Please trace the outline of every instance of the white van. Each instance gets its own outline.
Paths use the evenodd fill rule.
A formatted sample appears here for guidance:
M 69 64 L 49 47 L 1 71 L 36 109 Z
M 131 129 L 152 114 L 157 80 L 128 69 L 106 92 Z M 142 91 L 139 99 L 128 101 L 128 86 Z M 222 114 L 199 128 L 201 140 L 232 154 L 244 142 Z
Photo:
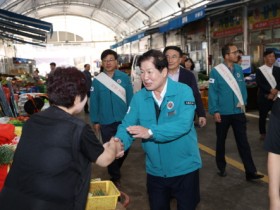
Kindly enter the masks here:
M 136 64 L 138 64 L 138 60 L 140 56 L 141 55 L 134 55 L 133 58 L 133 60 L 131 68 L 131 81 L 133 88 L 133 92 L 135 93 L 140 90 L 142 86 L 141 74 L 140 67 Z

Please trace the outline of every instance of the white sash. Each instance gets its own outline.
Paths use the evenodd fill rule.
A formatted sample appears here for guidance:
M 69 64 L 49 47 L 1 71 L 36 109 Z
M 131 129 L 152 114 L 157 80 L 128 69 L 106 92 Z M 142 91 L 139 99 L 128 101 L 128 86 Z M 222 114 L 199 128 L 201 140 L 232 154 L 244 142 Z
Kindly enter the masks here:
M 238 99 L 239 103 L 238 102 L 237 107 L 240 107 L 243 112 L 245 113 L 245 107 L 242 95 L 239 87 L 236 81 L 236 80 L 228 68 L 222 63 L 214 67 L 217 71 L 222 77 L 230 87 L 231 88 Z
M 107 75 L 105 73 L 101 72 L 102 73 L 98 74 L 99 75 L 94 78 L 96 79 L 100 82 L 111 91 L 114 93 L 126 103 L 126 90 L 119 84 Z
M 273 89 L 275 88 L 277 84 L 275 79 L 272 73 L 273 69 L 273 67 L 270 75 L 269 67 L 266 65 L 262 65 L 264 66 L 259 67 L 260 70 L 270 85 Z M 274 101 L 278 96 L 280 99 L 280 91 L 278 91 L 278 93 L 276 97 L 275 96 Z
M 275 79 L 271 71 L 271 75 L 269 71 L 271 69 L 266 65 L 262 65 L 264 66 L 259 67 L 260 70 L 270 85 L 273 89 L 275 88 L 277 84 Z

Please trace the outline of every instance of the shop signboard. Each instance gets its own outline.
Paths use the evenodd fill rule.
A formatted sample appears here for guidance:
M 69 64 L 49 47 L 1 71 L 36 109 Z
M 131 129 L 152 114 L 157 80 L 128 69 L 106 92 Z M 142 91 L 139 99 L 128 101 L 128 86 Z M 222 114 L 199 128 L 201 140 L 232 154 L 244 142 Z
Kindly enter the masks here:
M 271 0 L 269 1 L 260 3 L 251 7 L 250 8 L 248 13 L 249 13 L 248 17 L 249 21 L 249 28 L 254 30 L 261 29 L 265 29 L 273 27 L 278 26 L 280 25 L 280 13 L 278 3 L 279 5 L 278 0 Z
M 245 55 L 246 56 L 242 56 L 241 60 L 242 58 L 241 66 L 244 74 L 247 73 L 245 74 L 250 74 L 251 72 L 251 56 Z
M 243 32 L 243 29 L 241 25 L 239 25 L 241 26 L 231 27 L 217 31 L 214 31 L 213 33 L 213 37 L 217 38 L 221 37 L 230 36 L 237 34 L 239 34 Z

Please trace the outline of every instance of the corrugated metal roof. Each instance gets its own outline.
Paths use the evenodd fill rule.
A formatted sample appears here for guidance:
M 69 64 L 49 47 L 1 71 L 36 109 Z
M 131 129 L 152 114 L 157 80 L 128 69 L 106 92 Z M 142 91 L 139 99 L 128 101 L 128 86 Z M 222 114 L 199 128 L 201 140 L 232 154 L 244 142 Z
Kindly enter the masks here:
M 135 34 L 143 28 L 147 26 L 156 24 L 168 16 L 175 16 L 188 7 L 204 1 L 200 0 L 123 0 L 27 0 L 29 1 L 21 0 L 0 0 L 0 8 L 6 10 L 39 19 L 55 16 L 64 15 L 71 15 L 85 17 L 96 21 L 106 26 L 112 30 L 118 35 L 123 37 L 124 35 L 129 36 Z M 178 2 L 180 3 L 180 7 L 178 6 Z

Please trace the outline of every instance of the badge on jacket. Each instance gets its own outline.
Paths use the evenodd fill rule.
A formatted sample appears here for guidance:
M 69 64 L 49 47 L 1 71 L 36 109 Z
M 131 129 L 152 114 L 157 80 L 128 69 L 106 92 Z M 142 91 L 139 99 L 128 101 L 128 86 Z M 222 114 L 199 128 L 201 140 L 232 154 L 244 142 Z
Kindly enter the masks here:
M 209 83 L 214 83 L 215 79 L 211 78 L 209 79 Z
M 169 116 L 174 116 L 176 113 L 175 109 L 174 111 L 170 112 L 168 112 L 168 116 L 171 117 Z
M 195 105 L 195 102 L 193 101 L 185 101 L 185 105 Z
M 169 110 L 173 108 L 174 106 L 174 105 L 173 101 L 169 101 L 167 104 L 167 109 L 169 109 Z

